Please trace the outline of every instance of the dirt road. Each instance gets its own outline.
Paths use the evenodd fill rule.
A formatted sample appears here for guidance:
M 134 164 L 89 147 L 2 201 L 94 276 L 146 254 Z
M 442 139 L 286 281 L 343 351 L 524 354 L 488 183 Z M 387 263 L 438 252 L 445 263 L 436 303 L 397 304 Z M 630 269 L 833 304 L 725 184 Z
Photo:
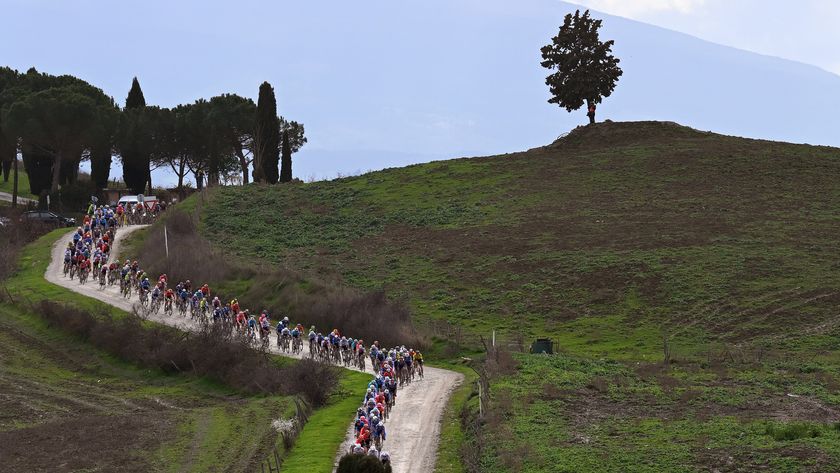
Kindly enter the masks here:
M 33 204 L 37 204 L 38 201 L 29 198 L 21 197 L 19 194 L 18 199 L 18 203 L 22 205 Z M 13 201 L 13 195 L 9 193 L 4 192 L 0 192 L 0 201 L 11 202 Z
M 424 379 L 413 383 L 398 392 L 398 401 L 386 424 L 388 438 L 384 449 L 391 454 L 394 473 L 428 473 L 434 470 L 441 420 L 448 399 L 453 389 L 463 381 L 463 374 L 427 366 Z M 90 282 L 84 286 L 63 276 L 62 271 L 64 249 L 72 237 L 72 230 L 66 236 L 57 241 L 52 250 L 52 260 L 44 276 L 48 281 L 130 312 L 136 299 L 128 300 L 120 295 L 118 287 L 107 287 L 102 291 L 96 282 Z M 190 319 L 177 316 L 167 316 L 162 314 L 149 315 L 150 320 L 192 331 L 197 326 Z M 118 258 L 122 239 L 143 226 L 132 226 L 120 230 L 112 248 L 113 260 Z M 342 449 L 346 449 L 353 440 L 351 427 Z M 270 344 L 272 352 L 280 354 L 275 341 L 273 337 Z M 348 422 L 352 422 L 353 412 L 348 412 Z

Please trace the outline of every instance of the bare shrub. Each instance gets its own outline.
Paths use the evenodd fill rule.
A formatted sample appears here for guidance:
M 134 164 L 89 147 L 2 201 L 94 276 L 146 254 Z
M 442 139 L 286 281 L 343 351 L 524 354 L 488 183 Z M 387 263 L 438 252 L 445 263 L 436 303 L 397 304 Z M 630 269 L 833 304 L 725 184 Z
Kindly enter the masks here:
M 136 314 L 117 318 L 105 312 L 94 314 L 50 301 L 42 301 L 34 308 L 49 324 L 77 336 L 103 350 L 128 361 L 170 372 L 184 372 L 215 379 L 238 390 L 250 393 L 275 393 L 288 395 L 299 394 L 305 397 L 311 405 L 319 406 L 325 403 L 337 382 L 337 370 L 331 366 L 308 360 L 281 367 L 271 361 L 265 352 L 253 348 L 245 337 L 219 324 L 208 324 L 196 332 L 182 332 L 166 326 L 146 326 L 143 319 Z
M 255 310 L 267 309 L 271 314 L 288 316 L 294 321 L 316 326 L 321 332 L 336 328 L 347 335 L 370 337 L 367 343 L 377 340 L 386 346 L 404 345 L 415 347 L 425 347 L 423 341 L 412 325 L 410 312 L 404 303 L 390 301 L 384 291 L 361 292 L 332 282 L 310 278 L 284 268 L 250 266 L 236 259 L 217 251 L 198 232 L 195 217 L 173 208 L 165 217 L 169 246 L 169 261 L 166 256 L 162 226 L 154 227 L 146 238 L 142 250 L 144 268 L 153 274 L 166 273 L 172 281 L 190 280 L 197 284 L 207 283 L 213 288 L 227 281 L 250 280 L 249 288 L 244 294 L 220 294 L 223 299 L 239 298 L 240 303 Z
M 609 381 L 605 378 L 598 376 L 594 376 L 596 377 L 591 378 L 587 384 L 587 388 L 591 389 L 600 393 L 607 393 L 609 390 Z
M 519 364 L 513 356 L 511 352 L 505 348 L 498 346 L 489 350 L 485 364 L 485 368 L 490 378 L 514 373 L 517 371 Z

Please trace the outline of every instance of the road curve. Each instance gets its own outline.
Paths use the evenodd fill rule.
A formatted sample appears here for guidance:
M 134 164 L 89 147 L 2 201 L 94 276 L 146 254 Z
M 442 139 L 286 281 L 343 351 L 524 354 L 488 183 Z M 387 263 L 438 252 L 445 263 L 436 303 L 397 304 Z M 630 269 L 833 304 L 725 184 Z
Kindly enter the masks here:
M 394 473 L 431 473 L 434 469 L 443 413 L 452 390 L 463 381 L 463 374 L 438 368 L 426 367 L 424 380 L 414 382 L 398 391 L 397 403 L 387 422 L 388 439 L 384 449 L 390 453 Z M 44 277 L 50 282 L 124 310 L 131 312 L 135 304 L 120 295 L 118 287 L 114 286 L 101 290 L 96 282 L 83 285 L 62 275 L 64 249 L 74 230 L 57 241 L 53 247 L 51 260 Z M 191 319 L 178 316 L 167 316 L 162 314 L 149 314 L 149 320 L 187 330 L 194 330 L 196 325 Z M 112 247 L 112 260 L 118 259 L 121 242 L 127 235 L 144 226 L 132 226 L 120 229 Z M 337 459 L 353 441 L 352 423 L 347 438 L 338 453 Z M 278 351 L 273 332 L 270 344 L 272 353 L 289 356 Z M 354 412 L 348 412 L 348 419 L 352 420 Z
M 25 205 L 30 204 L 36 204 L 39 202 L 33 199 L 22 197 L 19 195 L 17 200 L 19 204 Z M 4 192 L 0 192 L 0 201 L 11 202 L 13 201 L 13 194 Z

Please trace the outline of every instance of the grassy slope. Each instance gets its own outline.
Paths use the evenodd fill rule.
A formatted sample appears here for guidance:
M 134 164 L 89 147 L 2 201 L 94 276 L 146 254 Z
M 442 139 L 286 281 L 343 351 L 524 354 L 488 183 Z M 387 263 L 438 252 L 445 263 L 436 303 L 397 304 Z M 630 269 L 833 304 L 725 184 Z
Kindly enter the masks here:
M 19 195 L 29 198 L 34 197 L 30 194 L 30 190 L 28 176 L 23 169 L 22 163 L 20 163 L 18 173 L 18 185 Z M 13 189 L 13 176 L 11 172 L 10 173 L 8 182 L 4 182 L 0 174 L 0 192 L 12 193 Z
M 280 438 L 271 426 L 271 420 L 294 415 L 294 403 L 286 396 L 245 396 L 221 386 L 188 376 L 168 376 L 126 364 L 58 332 L 50 331 L 41 319 L 20 307 L 4 306 L 0 315 L 0 359 L 9 358 L 13 363 L 3 363 L 0 374 L 9 385 L 26 386 L 29 393 L 37 392 L 46 399 L 33 405 L 25 401 L 8 404 L 0 421 L 0 433 L 17 442 L 33 437 L 50 442 L 38 429 L 56 431 L 86 427 L 101 431 L 102 442 L 120 438 L 127 439 L 126 451 L 117 450 L 120 468 L 139 471 L 252 471 L 272 443 L 282 447 Z M 57 230 L 26 247 L 21 257 L 19 273 L 5 283 L 5 289 L 19 301 L 37 301 L 45 299 L 64 302 L 92 310 L 105 309 L 119 315 L 119 310 L 46 282 L 43 278 L 53 242 L 67 230 Z M 329 405 L 313 414 L 314 423 L 306 426 L 300 440 L 307 451 L 333 444 L 333 452 L 344 438 L 344 431 L 336 432 L 330 422 L 345 426 L 364 390 L 367 378 L 362 373 L 342 374 L 342 386 Z M 78 460 L 80 466 L 103 465 L 101 455 L 81 449 Z M 330 471 L 333 453 L 321 456 L 321 468 L 307 471 Z M 86 407 L 91 400 L 98 404 L 96 411 L 74 408 L 76 404 Z M 100 415 L 107 419 L 117 418 L 123 421 L 117 425 L 100 419 Z M 48 445 L 36 444 L 36 448 L 59 452 Z M 346 399 L 352 399 L 353 407 L 345 407 Z M 127 430 L 136 435 L 126 437 Z
M 204 206 L 204 231 L 221 249 L 305 271 L 337 272 L 351 285 L 365 288 L 384 287 L 393 296 L 409 299 L 418 325 L 437 335 L 441 319 L 466 328 L 466 343 L 478 344 L 475 336 L 497 330 L 503 340 L 552 336 L 563 352 L 556 366 L 536 357 L 520 356 L 518 371 L 499 380 L 492 391 L 499 404 L 516 406 L 503 423 L 520 435 L 494 435 L 484 459 L 485 467 L 549 471 L 562 467 L 577 471 L 619 468 L 627 458 L 609 452 L 638 452 L 642 443 L 652 455 L 639 469 L 685 469 L 722 462 L 731 454 L 735 466 L 769 465 L 782 469 L 808 455 L 815 471 L 839 464 L 840 453 L 823 442 L 766 442 L 753 443 L 750 436 L 767 428 L 761 420 L 814 421 L 837 419 L 840 362 L 836 310 L 840 263 L 835 253 L 840 193 L 840 150 L 727 137 L 660 123 L 602 124 L 573 133 L 559 145 L 503 156 L 437 162 L 305 185 L 215 189 Z M 648 363 L 662 360 L 663 333 L 668 335 L 676 365 L 665 371 Z M 558 391 L 528 374 L 543 373 L 576 378 Z M 513 450 L 526 459 L 520 466 L 502 461 Z M 574 449 L 597 454 L 588 464 L 579 463 Z M 620 363 L 605 370 L 590 362 L 601 358 Z M 550 442 L 524 441 L 533 428 Z M 794 402 L 788 393 L 806 395 L 809 401 Z M 566 364 L 584 366 L 569 373 Z M 644 429 L 657 431 L 654 439 Z

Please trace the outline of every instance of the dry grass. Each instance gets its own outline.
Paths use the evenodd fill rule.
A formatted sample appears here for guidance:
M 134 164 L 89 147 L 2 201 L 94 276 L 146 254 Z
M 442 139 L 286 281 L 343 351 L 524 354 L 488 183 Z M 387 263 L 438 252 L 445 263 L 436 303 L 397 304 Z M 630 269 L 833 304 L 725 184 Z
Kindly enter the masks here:
M 182 332 L 168 327 L 147 325 L 142 317 L 135 314 L 119 318 L 106 313 L 94 314 L 50 301 L 41 301 L 33 310 L 42 316 L 51 327 L 59 328 L 76 336 L 109 353 L 131 362 L 169 372 L 184 372 L 215 379 L 238 390 L 249 393 L 300 394 L 315 406 L 323 405 L 337 382 L 337 373 L 335 367 L 307 360 L 280 366 L 273 362 L 266 352 L 254 348 L 245 337 L 220 324 L 207 324 L 196 332 Z
M 257 266 L 218 251 L 199 234 L 194 216 L 173 208 L 168 214 L 165 221 L 169 245 L 169 261 L 166 257 L 163 226 L 159 224 L 150 230 L 140 251 L 145 268 L 152 274 L 166 273 L 171 281 L 190 280 L 195 284 L 208 283 L 212 288 L 225 287 L 246 288 L 242 293 L 221 294 L 223 301 L 237 297 L 244 306 L 256 310 L 266 309 L 276 318 L 281 314 L 306 325 L 315 325 L 321 332 L 335 328 L 352 336 L 362 334 L 387 346 L 405 345 L 422 347 L 423 343 L 412 324 L 410 312 L 405 303 L 390 301 L 383 291 L 362 292 L 336 283 L 315 279 L 281 267 Z

